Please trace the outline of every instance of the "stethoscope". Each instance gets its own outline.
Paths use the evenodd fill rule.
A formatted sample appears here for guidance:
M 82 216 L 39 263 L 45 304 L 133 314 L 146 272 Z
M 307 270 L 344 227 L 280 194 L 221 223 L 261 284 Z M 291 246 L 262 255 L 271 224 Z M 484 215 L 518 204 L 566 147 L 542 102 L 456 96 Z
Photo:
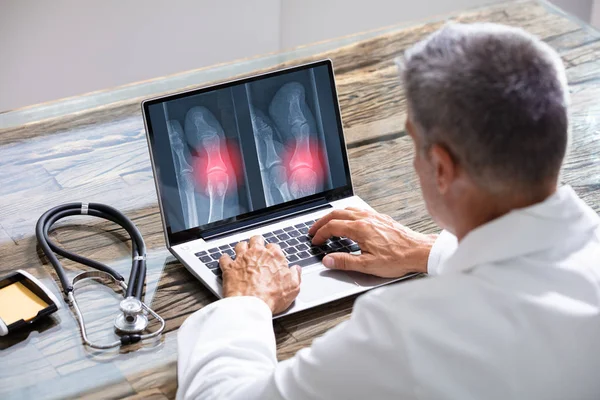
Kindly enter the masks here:
M 84 343 L 89 346 L 96 349 L 109 349 L 134 343 L 158 337 L 163 331 L 165 327 L 165 322 L 159 315 L 142 302 L 142 295 L 145 283 L 146 273 L 146 248 L 142 236 L 136 227 L 128 218 L 113 207 L 97 203 L 70 203 L 55 207 L 42 215 L 36 224 L 36 237 L 43 252 L 55 269 L 61 284 L 67 303 L 73 307 L 81 332 Z M 131 235 L 133 259 L 128 285 L 119 273 L 104 264 L 86 258 L 62 249 L 49 239 L 48 234 L 53 224 L 63 218 L 75 215 L 89 215 L 112 221 L 126 230 Z M 120 312 L 115 319 L 114 324 L 115 332 L 120 335 L 120 340 L 105 344 L 99 344 L 89 341 L 83 316 L 76 300 L 75 290 L 81 282 L 89 279 L 117 284 L 123 290 L 125 298 L 120 302 Z M 97 270 L 79 273 L 70 283 L 62 265 L 54 253 Z M 149 324 L 148 313 L 160 323 L 159 329 L 150 333 L 142 334 Z

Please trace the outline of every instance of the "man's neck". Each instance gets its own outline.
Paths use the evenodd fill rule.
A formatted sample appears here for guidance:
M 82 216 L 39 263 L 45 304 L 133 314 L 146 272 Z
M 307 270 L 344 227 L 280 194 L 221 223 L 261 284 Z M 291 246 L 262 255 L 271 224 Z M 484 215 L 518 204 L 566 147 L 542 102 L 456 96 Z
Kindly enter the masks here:
M 460 207 L 461 209 L 459 213 L 462 217 L 457 218 L 455 226 L 455 235 L 460 242 L 468 233 L 476 228 L 502 216 L 513 210 L 527 207 L 542 202 L 557 191 L 557 185 L 552 185 L 547 188 L 532 196 L 523 196 L 519 194 L 505 195 L 492 194 L 481 191 L 469 197 L 467 201 L 463 202 Z

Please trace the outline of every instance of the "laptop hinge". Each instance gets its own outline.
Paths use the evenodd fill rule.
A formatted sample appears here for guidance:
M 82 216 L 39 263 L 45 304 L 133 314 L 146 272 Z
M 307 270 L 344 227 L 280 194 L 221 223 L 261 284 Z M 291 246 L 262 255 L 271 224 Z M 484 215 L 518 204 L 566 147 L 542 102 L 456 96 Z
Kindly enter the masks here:
M 249 222 L 235 228 L 224 231 L 219 230 L 218 232 L 204 232 L 201 236 L 205 241 L 219 239 L 219 238 L 248 231 L 267 225 L 272 224 L 278 221 L 311 213 L 324 209 L 333 208 L 326 200 L 322 200 L 307 208 L 304 206 L 296 212 L 287 210 L 287 211 L 281 215 L 277 215 L 267 219 L 263 219 L 259 221 Z

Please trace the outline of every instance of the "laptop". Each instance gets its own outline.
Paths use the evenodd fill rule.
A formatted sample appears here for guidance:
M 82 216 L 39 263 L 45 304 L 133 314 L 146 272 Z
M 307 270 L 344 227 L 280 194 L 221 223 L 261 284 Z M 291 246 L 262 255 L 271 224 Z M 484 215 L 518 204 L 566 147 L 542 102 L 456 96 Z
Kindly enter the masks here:
M 255 235 L 262 235 L 267 242 L 279 244 L 291 265 L 300 265 L 303 271 L 300 294 L 292 306 L 279 316 L 293 313 L 367 290 L 394 281 L 357 273 L 329 270 L 320 263 L 325 254 L 332 252 L 361 253 L 358 244 L 347 238 L 332 237 L 325 245 L 313 246 L 307 231 L 316 220 L 334 210 L 349 207 L 370 208 L 366 202 L 354 194 L 331 60 L 325 60 L 211 86 L 143 101 L 142 108 L 167 248 L 197 278 L 218 297 L 222 298 L 222 279 L 218 260 L 223 253 L 235 257 L 234 245 Z

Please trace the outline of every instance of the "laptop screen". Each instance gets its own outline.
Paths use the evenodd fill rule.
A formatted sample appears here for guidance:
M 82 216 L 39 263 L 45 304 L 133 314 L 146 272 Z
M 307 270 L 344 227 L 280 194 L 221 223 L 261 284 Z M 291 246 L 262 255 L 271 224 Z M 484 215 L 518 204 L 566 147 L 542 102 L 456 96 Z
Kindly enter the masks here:
M 325 61 L 149 101 L 144 103 L 148 135 L 164 221 L 169 237 L 178 236 L 174 242 L 196 238 L 209 229 L 262 217 L 273 212 L 320 199 L 333 199 L 352 189 L 331 63 Z

